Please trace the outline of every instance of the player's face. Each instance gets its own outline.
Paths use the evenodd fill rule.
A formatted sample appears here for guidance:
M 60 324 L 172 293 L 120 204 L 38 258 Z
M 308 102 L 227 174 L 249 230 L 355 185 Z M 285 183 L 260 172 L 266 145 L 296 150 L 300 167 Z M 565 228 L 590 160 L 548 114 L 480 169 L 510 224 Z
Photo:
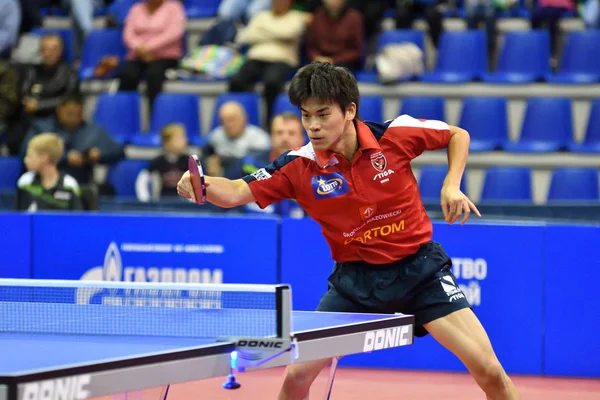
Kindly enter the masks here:
M 334 103 L 327 104 L 318 102 L 316 98 L 309 98 L 301 104 L 302 118 L 302 123 L 307 132 L 314 149 L 322 151 L 333 149 L 340 141 L 348 123 L 351 122 L 354 117 L 349 111 L 343 112 L 340 106 Z

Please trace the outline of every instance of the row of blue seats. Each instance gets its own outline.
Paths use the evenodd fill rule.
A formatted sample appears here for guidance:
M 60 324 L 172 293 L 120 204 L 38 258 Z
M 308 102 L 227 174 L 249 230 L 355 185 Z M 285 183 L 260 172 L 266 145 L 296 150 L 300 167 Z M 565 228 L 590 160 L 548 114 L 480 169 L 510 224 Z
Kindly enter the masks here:
M 531 203 L 533 198 L 532 191 L 532 172 L 530 168 L 524 167 L 490 167 L 485 172 L 485 177 L 481 194 L 481 202 L 520 202 Z M 584 201 L 593 202 L 600 201 L 598 170 L 589 168 L 556 168 L 552 173 L 551 181 L 547 198 L 547 202 L 574 201 Z M 136 180 L 140 171 L 148 166 L 148 160 L 122 160 L 109 168 L 107 175 L 107 182 L 114 186 L 117 197 L 135 198 Z M 419 186 L 422 198 L 426 201 L 438 201 L 441 187 L 447 172 L 447 166 L 429 166 L 420 168 Z M 0 157 L 0 168 L 3 172 L 0 176 L 0 190 L 14 190 L 17 181 L 22 172 L 22 161 L 16 157 Z M 470 193 L 464 178 L 460 189 L 465 193 Z
M 216 17 L 221 0 L 183 0 L 183 4 L 188 18 L 193 19 L 212 18 Z M 122 22 L 125 18 L 130 7 L 134 4 L 143 0 L 117 0 L 109 6 L 95 10 L 95 16 L 100 17 L 108 15 L 113 15 L 117 21 Z M 525 0 L 519 0 L 517 5 L 510 9 L 498 13 L 498 18 L 530 18 L 532 11 Z M 454 17 L 465 18 L 466 14 L 463 0 L 459 0 L 455 2 L 456 8 L 447 10 L 444 14 L 445 17 Z M 65 9 L 58 7 L 50 7 L 42 10 L 43 16 L 55 16 L 64 17 L 68 15 Z M 384 18 L 394 18 L 396 14 L 395 8 L 390 8 L 385 11 Z M 561 17 L 572 17 L 576 16 L 575 12 L 565 11 Z
M 590 57 L 600 45 L 600 30 L 572 31 L 567 34 L 557 72 L 552 72 L 550 66 L 550 42 L 548 30 L 513 31 L 505 33 L 496 68 L 492 73 L 488 67 L 486 32 L 475 30 L 466 31 L 446 31 L 441 35 L 436 64 L 432 71 L 405 80 L 435 83 L 461 83 L 473 81 L 480 81 L 491 84 L 520 84 L 540 81 L 557 84 L 583 84 L 600 82 L 600 57 Z M 83 49 L 79 75 L 82 80 L 95 79 L 94 70 L 100 60 L 108 54 L 123 57 L 126 53 L 121 31 L 117 29 L 93 30 L 86 39 Z M 425 32 L 418 30 L 391 30 L 382 32 L 378 39 L 378 50 L 391 43 L 412 42 L 425 52 Z M 361 83 L 378 83 L 378 75 L 375 71 L 356 71 L 356 77 Z M 205 77 L 193 77 L 188 79 L 201 82 L 213 80 Z M 57 31 L 70 43 L 69 31 Z M 56 32 L 56 30 L 38 29 L 37 33 Z M 72 51 L 66 53 L 67 60 L 72 61 Z M 112 79 L 114 74 L 106 76 Z
M 516 152 L 548 152 L 569 150 L 575 152 L 600 153 L 600 98 L 593 101 L 590 111 L 584 140 L 581 144 L 574 141 L 572 108 L 572 101 L 567 98 L 541 98 L 535 97 L 527 99 L 525 114 L 518 143 L 509 140 L 509 119 L 507 111 L 507 100 L 502 97 L 464 97 L 462 104 L 462 109 L 458 125 L 471 132 L 471 152 L 501 150 Z M 120 143 L 144 147 L 156 147 L 161 145 L 159 131 L 168 123 L 177 122 L 186 126 L 190 144 L 200 147 L 205 144 L 209 132 L 201 132 L 202 120 L 199 110 L 201 96 L 185 94 L 162 93 L 157 97 L 148 132 L 140 132 L 140 94 L 134 93 L 103 94 L 99 96 L 93 118 L 95 122 L 102 126 Z M 420 118 L 446 121 L 444 97 L 412 97 L 404 97 L 397 115 L 406 114 Z M 260 126 L 260 97 L 256 92 L 244 93 L 228 93 L 217 95 L 210 125 L 211 130 L 219 125 L 218 109 L 224 102 L 234 100 L 242 104 L 246 111 L 249 123 Z M 382 96 L 362 96 L 359 108 L 359 114 L 363 120 L 384 121 L 384 100 Z M 277 98 L 273 108 L 273 114 L 291 110 L 300 116 L 299 109 L 291 104 L 286 94 L 282 93 Z

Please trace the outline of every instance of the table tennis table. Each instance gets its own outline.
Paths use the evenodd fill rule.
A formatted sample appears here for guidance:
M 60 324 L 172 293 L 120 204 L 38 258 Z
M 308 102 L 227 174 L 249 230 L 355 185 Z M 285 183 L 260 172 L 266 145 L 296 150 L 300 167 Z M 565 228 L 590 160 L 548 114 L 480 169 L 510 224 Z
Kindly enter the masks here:
M 77 400 L 124 393 L 185 382 L 218 377 L 229 377 L 223 387 L 236 388 L 235 373 L 282 366 L 300 362 L 342 356 L 413 344 L 414 316 L 398 314 L 365 314 L 292 311 L 290 285 L 258 285 L 84 281 L 0 279 L 0 400 Z

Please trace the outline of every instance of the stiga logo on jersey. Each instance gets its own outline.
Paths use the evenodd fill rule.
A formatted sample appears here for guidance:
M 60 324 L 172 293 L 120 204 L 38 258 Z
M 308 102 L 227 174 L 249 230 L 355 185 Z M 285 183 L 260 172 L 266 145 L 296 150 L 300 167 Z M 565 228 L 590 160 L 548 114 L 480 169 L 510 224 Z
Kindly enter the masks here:
M 413 339 L 412 328 L 411 324 L 388 329 L 384 329 L 367 332 L 365 336 L 363 351 L 367 352 L 408 345 L 412 343 Z
M 312 177 L 311 180 L 314 194 L 316 199 L 321 199 L 335 197 L 348 193 L 348 187 L 344 177 L 338 173 L 330 174 Z
M 90 375 L 80 375 L 71 377 L 52 380 L 47 380 L 39 382 L 27 383 L 22 390 L 19 400 L 44 400 L 48 399 L 73 400 L 82 400 L 90 397 L 90 391 L 86 388 L 90 383 L 91 379 Z

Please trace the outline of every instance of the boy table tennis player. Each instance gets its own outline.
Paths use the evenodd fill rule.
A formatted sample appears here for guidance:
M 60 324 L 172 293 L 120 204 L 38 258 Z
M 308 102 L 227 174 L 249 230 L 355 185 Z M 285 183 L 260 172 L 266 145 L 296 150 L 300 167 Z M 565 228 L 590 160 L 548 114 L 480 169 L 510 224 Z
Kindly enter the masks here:
M 432 241 L 432 224 L 424 209 L 410 162 L 424 151 L 448 148 L 448 172 L 441 190 L 441 204 L 446 223 L 465 222 L 472 211 L 480 217 L 476 207 L 459 188 L 467 160 L 470 138 L 466 131 L 439 121 L 421 120 L 405 115 L 384 123 L 362 122 L 357 113 L 360 97 L 356 79 L 347 69 L 326 63 L 314 62 L 300 69 L 292 80 L 289 91 L 290 101 L 302 110 L 302 123 L 311 141 L 301 148 L 286 152 L 270 164 L 238 181 L 206 176 L 207 201 L 222 207 L 233 207 L 255 201 L 261 208 L 285 198 L 294 198 L 321 227 L 335 261 L 334 271 L 329 278 L 329 288 L 317 306 L 318 311 L 403 313 L 415 315 L 415 336 L 431 335 L 461 360 L 489 399 L 518 399 L 517 391 L 498 360 L 486 333 L 457 284 L 451 270 L 451 261 L 440 244 Z M 313 380 L 331 360 L 320 360 L 289 366 L 278 399 L 306 399 Z M 195 198 L 187 171 L 178 184 L 178 193 L 185 198 Z M 450 297 L 441 283 L 457 288 Z

